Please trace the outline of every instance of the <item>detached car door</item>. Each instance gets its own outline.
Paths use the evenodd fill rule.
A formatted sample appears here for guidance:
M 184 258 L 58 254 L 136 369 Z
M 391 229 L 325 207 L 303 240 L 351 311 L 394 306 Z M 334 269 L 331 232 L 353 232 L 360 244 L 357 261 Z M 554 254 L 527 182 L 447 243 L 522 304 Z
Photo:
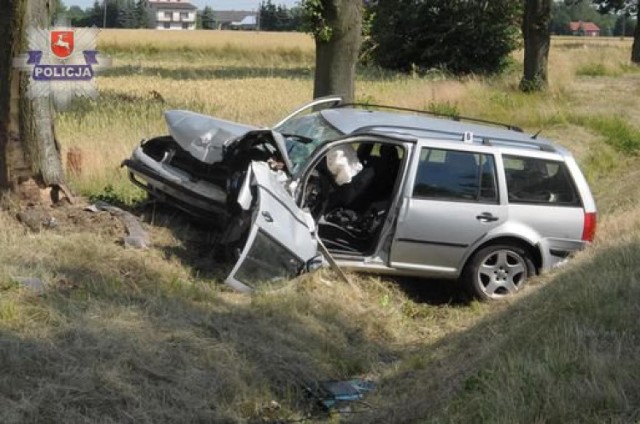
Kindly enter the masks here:
M 455 276 L 469 248 L 494 228 L 506 220 L 506 207 L 500 204 L 496 168 L 496 159 L 492 153 L 428 147 L 423 145 L 417 153 L 420 157 L 413 164 L 412 181 L 406 185 L 398 218 L 397 228 L 392 244 L 390 266 L 398 268 L 417 270 L 427 275 L 438 276 Z
M 312 268 L 321 261 L 315 236 L 315 225 L 311 216 L 299 208 L 268 165 L 263 162 L 251 162 L 238 202 L 245 202 L 244 207 L 248 208 L 250 204 L 253 209 L 252 224 L 247 240 L 238 260 L 225 282 L 235 289 L 246 292 L 258 288 L 260 284 L 291 278 Z

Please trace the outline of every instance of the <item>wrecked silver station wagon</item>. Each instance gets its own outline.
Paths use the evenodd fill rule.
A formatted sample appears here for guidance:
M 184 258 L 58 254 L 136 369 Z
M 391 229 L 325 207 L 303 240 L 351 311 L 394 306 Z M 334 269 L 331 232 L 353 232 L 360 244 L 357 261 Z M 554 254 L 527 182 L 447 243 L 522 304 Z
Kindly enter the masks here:
M 220 229 L 220 243 L 240 254 L 225 283 L 247 292 L 262 282 L 291 277 L 320 266 L 324 257 L 346 269 L 376 273 L 462 280 L 470 292 L 481 299 L 496 299 L 519 291 L 530 276 L 561 263 L 593 239 L 596 222 L 596 207 L 588 186 L 571 154 L 559 146 L 510 126 L 466 118 L 437 117 L 423 112 L 382 106 L 345 104 L 338 96 L 316 100 L 292 113 L 271 129 L 262 129 L 185 111 L 167 111 L 165 115 L 170 135 L 143 141 L 125 162 L 132 181 L 156 198 L 169 203 Z

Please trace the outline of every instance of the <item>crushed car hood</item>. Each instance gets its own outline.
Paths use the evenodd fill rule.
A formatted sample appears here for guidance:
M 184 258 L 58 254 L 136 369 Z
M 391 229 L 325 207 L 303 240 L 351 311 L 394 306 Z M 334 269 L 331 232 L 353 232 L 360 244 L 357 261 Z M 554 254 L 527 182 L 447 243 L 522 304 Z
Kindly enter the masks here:
M 259 129 L 256 127 L 215 118 L 205 115 L 183 110 L 171 110 L 165 112 L 165 118 L 170 134 L 178 144 L 195 158 L 205 163 L 210 164 L 221 161 L 223 156 L 223 149 L 232 141 L 250 131 Z

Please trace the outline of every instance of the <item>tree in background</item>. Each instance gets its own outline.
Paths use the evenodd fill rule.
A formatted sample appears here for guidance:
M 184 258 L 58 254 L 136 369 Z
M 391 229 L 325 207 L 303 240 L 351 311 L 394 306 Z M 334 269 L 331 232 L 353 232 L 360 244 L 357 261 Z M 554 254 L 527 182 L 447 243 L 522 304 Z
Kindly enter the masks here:
M 83 10 L 78 6 L 71 6 L 67 12 L 67 16 L 72 26 L 77 27 L 102 26 L 102 9 L 97 1 L 95 1 L 92 7 L 89 7 Z
M 66 6 L 63 1 L 59 0 L 55 3 L 55 8 L 52 15 L 52 22 L 56 22 L 59 19 L 64 19 L 67 15 L 68 11 Z
M 147 28 L 147 13 L 144 0 L 107 0 L 106 28 Z M 77 6 L 73 6 L 64 12 L 56 13 L 56 19 L 61 16 L 66 17 L 71 25 L 77 27 L 88 27 L 90 26 L 103 27 L 104 23 L 104 2 L 95 0 L 93 6 L 83 10 Z
M 99 2 L 96 0 L 94 3 L 92 8 L 88 8 L 85 12 L 85 17 L 80 21 L 78 26 L 90 26 L 103 27 L 104 23 L 104 2 Z M 116 28 L 120 26 L 118 18 L 119 14 L 119 9 L 120 7 L 118 1 L 114 0 L 106 0 L 107 5 L 106 18 L 106 28 Z
M 500 72 L 509 62 L 509 53 L 519 46 L 519 30 L 518 25 L 522 11 L 520 2 L 511 0 L 470 0 L 466 1 L 434 0 L 378 0 L 371 25 L 370 36 L 371 48 L 369 49 L 372 61 L 384 68 L 403 71 L 426 71 L 430 69 L 443 69 L 456 74 Z
M 547 72 L 548 64 L 548 58 L 550 46 L 550 27 L 552 0 L 525 0 L 525 7 L 522 25 L 522 29 L 524 40 L 524 73 L 520 83 L 520 89 L 526 92 L 544 90 L 548 84 L 548 76 Z
M 118 27 L 123 28 L 131 29 L 140 27 L 140 18 L 134 0 L 126 0 L 118 7 L 117 12 L 117 19 Z
M 553 2 L 552 4 L 551 19 L 550 30 L 552 34 L 559 35 L 570 35 L 571 33 L 569 26 L 570 22 L 574 20 L 571 15 L 569 9 L 570 5 L 568 5 L 563 2 Z M 579 21 L 587 21 L 590 19 L 581 17 L 580 17 Z
M 637 25 L 637 21 L 631 17 L 624 14 L 619 14 L 616 19 L 613 30 L 612 35 L 617 36 L 626 36 L 633 37 L 636 30 Z
M 148 13 L 146 8 L 146 4 L 145 0 L 137 0 L 135 4 L 135 13 L 137 28 L 148 28 Z
M 266 31 L 296 31 L 300 29 L 301 21 L 301 12 L 300 7 L 294 7 L 290 9 L 283 5 L 276 5 L 270 0 L 263 1 L 260 6 L 259 13 L 259 17 L 260 29 Z
M 640 20 L 640 7 L 639 0 L 593 0 L 593 3 L 598 5 L 599 11 L 602 13 L 607 13 L 614 12 L 623 16 L 636 16 L 636 25 L 634 31 L 634 39 L 632 48 L 631 61 L 636 64 L 640 64 L 640 25 L 637 24 Z
M 57 190 L 64 186 L 65 181 L 60 154 L 60 148 L 55 138 L 52 102 L 48 97 L 29 99 L 26 95 L 29 80 L 27 75 L 21 75 L 19 71 L 12 67 L 13 58 L 25 51 L 28 26 L 48 27 L 54 7 L 52 3 L 38 0 L 0 0 L 0 37 L 3 41 L 0 45 L 0 191 L 14 191 L 30 201 L 41 201 L 41 188 L 52 187 Z
M 266 31 L 276 31 L 278 26 L 278 22 L 277 9 L 275 4 L 270 0 L 260 2 L 259 15 L 260 29 Z
M 585 2 L 581 1 L 577 2 L 571 1 L 556 1 L 552 3 L 551 22 L 551 33 L 557 35 L 572 35 L 569 25 L 570 22 L 594 22 L 601 30 L 601 35 L 606 36 L 612 35 L 616 19 L 616 17 L 610 14 L 603 14 L 598 12 L 597 8 L 589 2 Z
M 79 6 L 74 5 L 69 8 L 66 13 L 66 16 L 72 26 L 77 27 L 82 25 L 78 25 L 84 20 L 86 16 L 86 12 L 82 10 Z
M 202 28 L 205 29 L 216 29 L 215 18 L 215 14 L 212 8 L 208 6 L 206 6 L 201 13 L 197 14 L 201 17 L 202 21 Z
M 363 6 L 362 1 L 346 0 L 302 0 L 306 29 L 314 35 L 316 47 L 316 64 L 314 82 L 314 98 L 330 95 L 342 95 L 347 102 L 353 101 L 355 97 L 355 70 L 362 38 L 361 34 L 362 28 Z

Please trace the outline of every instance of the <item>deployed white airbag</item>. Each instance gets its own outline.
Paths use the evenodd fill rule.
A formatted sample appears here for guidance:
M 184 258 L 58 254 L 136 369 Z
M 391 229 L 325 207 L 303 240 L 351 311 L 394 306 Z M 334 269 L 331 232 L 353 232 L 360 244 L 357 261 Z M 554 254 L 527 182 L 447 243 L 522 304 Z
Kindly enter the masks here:
M 357 175 L 363 168 L 362 164 L 359 160 L 355 149 L 350 145 L 344 145 L 332 149 L 327 155 L 327 167 L 332 174 L 337 185 L 343 185 L 351 182 L 353 177 Z

